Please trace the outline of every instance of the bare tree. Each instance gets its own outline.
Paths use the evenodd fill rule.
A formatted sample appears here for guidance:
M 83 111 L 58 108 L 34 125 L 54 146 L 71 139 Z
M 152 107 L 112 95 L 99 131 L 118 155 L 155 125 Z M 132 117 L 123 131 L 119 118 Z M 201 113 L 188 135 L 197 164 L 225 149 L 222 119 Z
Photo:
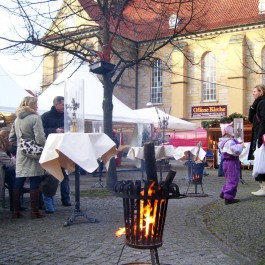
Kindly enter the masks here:
M 59 10 L 54 10 L 53 5 L 58 1 L 51 1 L 41 0 L 37 1 L 21 0 L 10 0 L 8 6 L 0 3 L 0 8 L 4 10 L 12 17 L 18 19 L 10 35 L 0 36 L 6 43 L 5 47 L 0 47 L 0 51 L 12 53 L 30 53 L 37 46 L 45 48 L 44 58 L 59 53 L 66 53 L 71 55 L 71 60 L 78 60 L 91 63 L 97 59 L 107 63 L 116 64 L 113 70 L 102 74 L 104 89 L 103 112 L 104 132 L 111 137 L 112 133 L 112 113 L 113 107 L 112 100 L 113 90 L 126 69 L 136 68 L 142 64 L 151 64 L 156 57 L 159 50 L 168 45 L 176 46 L 179 41 L 179 37 L 188 36 L 190 32 L 199 31 L 203 26 L 200 21 L 207 12 L 207 1 L 203 0 L 98 0 L 66 0 Z M 117 179 L 116 168 L 112 159 L 107 179 L 107 188 L 111 190 Z M 58 70 L 62 70 L 62 64 Z

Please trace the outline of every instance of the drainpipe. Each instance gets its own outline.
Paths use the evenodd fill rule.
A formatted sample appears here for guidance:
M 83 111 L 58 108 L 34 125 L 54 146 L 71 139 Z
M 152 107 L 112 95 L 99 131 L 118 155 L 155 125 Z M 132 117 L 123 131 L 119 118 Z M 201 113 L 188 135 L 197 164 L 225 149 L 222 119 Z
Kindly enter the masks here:
M 139 86 L 138 82 L 139 82 L 138 74 L 139 70 L 138 63 L 136 65 L 136 70 L 135 85 L 135 109 L 138 109 L 138 92 Z M 135 44 L 136 50 L 136 60 L 138 60 L 139 51 L 138 48 L 139 46 L 137 42 L 136 41 L 136 46 Z

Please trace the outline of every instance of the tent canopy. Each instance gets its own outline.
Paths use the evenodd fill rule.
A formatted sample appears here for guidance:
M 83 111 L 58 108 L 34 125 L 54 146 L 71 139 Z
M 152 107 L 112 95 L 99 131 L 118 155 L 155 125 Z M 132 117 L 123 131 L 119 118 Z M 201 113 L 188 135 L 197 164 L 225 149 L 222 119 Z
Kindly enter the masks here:
M 162 121 L 164 117 L 168 117 L 168 124 L 167 128 L 169 129 L 176 130 L 196 130 L 197 127 L 196 124 L 180 119 L 174 116 L 170 115 L 159 109 L 155 107 L 150 107 L 152 108 L 146 108 L 134 110 L 132 111 L 134 112 L 139 116 L 148 118 L 152 120 L 152 124 L 155 126 L 153 127 L 160 128 L 159 121 Z
M 0 112 L 13 113 L 14 113 L 16 109 L 19 105 L 24 97 L 27 96 L 31 96 L 28 92 L 18 85 L 4 70 L 0 65 L 0 79 L 1 83 L 0 90 L 1 91 L 0 96 Z
M 97 77 L 97 76 L 90 72 L 88 65 L 82 65 L 77 69 L 77 65 L 73 65 L 65 69 L 52 85 L 51 85 L 39 96 L 38 101 L 39 113 L 42 113 L 50 109 L 53 103 L 53 99 L 57 96 L 64 96 L 64 88 L 66 80 L 71 80 L 71 82 L 83 80 L 84 86 L 84 118 L 91 120 L 103 120 L 103 111 L 102 107 L 103 99 L 103 86 Z M 151 119 L 147 117 L 142 117 L 140 116 L 114 96 L 113 97 L 112 101 L 113 103 L 113 121 L 119 122 L 136 123 L 151 123 Z

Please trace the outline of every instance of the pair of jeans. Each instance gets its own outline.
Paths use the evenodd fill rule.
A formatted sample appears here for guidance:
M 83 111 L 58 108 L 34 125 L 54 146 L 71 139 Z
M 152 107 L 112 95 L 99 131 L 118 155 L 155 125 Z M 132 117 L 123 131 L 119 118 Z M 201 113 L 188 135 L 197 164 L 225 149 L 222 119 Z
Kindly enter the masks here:
M 49 212 L 53 212 L 55 211 L 54 202 L 54 198 L 51 196 L 47 196 L 43 194 L 42 193 L 44 205 L 45 206 L 45 210 Z
M 40 176 L 31 176 L 33 177 L 29 177 L 30 185 L 30 190 L 34 190 L 39 189 L 39 186 L 41 178 Z M 22 189 L 24 185 L 24 183 L 26 179 L 26 177 L 17 177 L 15 181 L 13 189 L 17 189 L 22 190 Z
M 16 182 L 16 177 L 15 168 L 11 168 L 11 167 L 9 168 L 5 168 L 5 183 L 7 183 L 8 187 L 8 189 L 12 191 L 14 186 L 15 180 Z
M 70 189 L 69 176 L 66 172 L 64 168 L 62 168 L 62 171 L 64 178 L 60 185 L 61 199 L 62 203 L 70 203 Z
M 224 176 L 223 167 L 223 159 L 221 159 L 218 169 L 218 175 L 219 177 Z

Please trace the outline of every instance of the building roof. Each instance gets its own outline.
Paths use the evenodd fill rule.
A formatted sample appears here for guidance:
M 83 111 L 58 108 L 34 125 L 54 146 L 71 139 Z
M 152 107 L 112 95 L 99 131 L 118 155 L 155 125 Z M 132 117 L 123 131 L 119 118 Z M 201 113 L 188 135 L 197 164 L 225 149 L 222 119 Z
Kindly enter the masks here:
M 114 12 L 119 12 L 114 9 L 109 22 L 111 31 L 113 32 L 117 31 L 119 35 L 132 40 L 141 42 L 174 35 L 174 29 L 169 29 L 169 19 L 171 15 L 175 14 L 181 21 L 176 30 L 181 30 L 181 35 L 190 34 L 243 26 L 264 23 L 265 19 L 265 14 L 259 12 L 259 0 L 242 0 L 238 1 L 232 0 L 196 0 L 192 2 L 187 0 L 186 3 L 179 4 L 180 1 L 171 0 L 163 1 L 162 6 L 159 1 L 145 0 L 132 0 L 124 10 L 122 19 L 119 28 L 115 27 L 119 18 Z M 78 0 L 86 11 L 91 19 L 102 25 L 103 21 L 98 5 L 92 1 Z

